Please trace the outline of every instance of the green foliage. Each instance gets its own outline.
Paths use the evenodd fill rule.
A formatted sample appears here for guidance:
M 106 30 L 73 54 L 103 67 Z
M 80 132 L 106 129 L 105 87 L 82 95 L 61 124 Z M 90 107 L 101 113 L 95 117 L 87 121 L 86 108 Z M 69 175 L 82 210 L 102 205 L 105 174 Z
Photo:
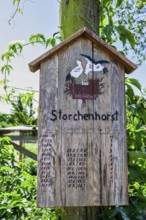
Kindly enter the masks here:
M 11 109 L 11 114 L 0 114 L 0 127 L 4 127 L 20 125 L 37 125 L 37 116 L 38 112 L 34 107 L 34 93 L 33 91 L 29 91 L 25 93 L 22 93 L 18 95 L 17 96 L 14 89 L 13 91 L 6 96 L 6 99 L 7 103 L 11 104 L 12 110 Z
M 32 175 L 35 175 L 36 177 L 37 173 L 37 170 L 36 161 L 33 160 L 29 158 L 25 158 L 24 161 L 23 160 L 25 171 L 26 169 L 28 173 Z
M 123 45 L 122 52 L 123 52 L 128 55 L 129 51 L 134 53 L 132 54 L 136 61 L 137 58 L 137 63 L 141 63 L 146 57 L 145 54 L 145 42 L 146 34 L 145 23 L 146 23 L 145 19 L 146 13 L 145 15 L 146 9 L 146 2 L 141 0 L 116 0 L 118 1 L 110 0 L 101 0 L 100 11 L 100 36 L 106 41 L 115 47 L 115 43 L 121 41 Z
M 19 42 L 14 43 L 9 45 L 8 49 L 9 50 L 1 55 L 1 59 L 4 63 L 4 64 L 1 68 L 1 72 L 4 76 L 3 82 L 4 86 L 4 89 L 7 93 L 8 85 L 8 79 L 7 81 L 8 75 L 12 72 L 10 71 L 14 70 L 12 66 L 12 59 L 15 58 L 21 54 L 22 54 L 24 47 L 30 45 L 41 44 L 45 46 L 45 48 L 49 47 L 54 47 L 57 43 L 57 42 L 61 40 L 61 37 L 56 35 L 50 38 L 44 38 L 46 37 L 42 34 L 34 34 L 30 36 L 28 43 L 24 44 L 23 44 Z M 20 2 L 21 1 L 14 1 L 14 4 L 16 4 Z
M 29 174 L 33 175 L 37 175 L 37 165 L 36 161 L 32 160 L 31 158 L 25 157 L 23 160 L 23 165 Z M 25 143 L 25 147 L 24 145 L 25 149 L 26 149 L 35 154 L 37 154 L 37 144 L 31 143 L 29 144 L 28 142 L 26 145 Z
M 60 42 L 61 38 L 62 37 L 58 36 L 46 39 L 44 35 L 40 34 L 36 34 L 34 35 L 35 34 L 31 35 L 29 40 L 32 45 L 36 44 L 34 43 L 39 43 L 44 44 L 46 48 L 49 46 L 50 46 L 54 47 L 57 43 L 58 39 Z
M 108 207 L 102 208 L 101 212 L 98 216 L 103 220 L 111 219 L 115 220 L 119 219 L 122 220 L 145 219 L 146 211 L 146 165 L 146 110 L 146 101 L 145 96 L 135 96 L 134 91 L 134 87 L 138 88 L 141 92 L 141 86 L 137 79 L 130 78 L 126 78 L 126 92 L 127 114 L 127 137 L 129 164 L 129 189 L 130 205 L 126 207 Z M 0 199 L 1 203 L 0 208 L 0 217 L 7 219 L 49 219 L 53 219 L 55 220 L 57 216 L 61 214 L 61 210 L 56 209 L 54 210 L 46 209 L 40 210 L 35 208 L 36 193 L 35 190 L 36 186 L 34 181 L 36 181 L 36 164 L 29 159 L 24 161 L 26 162 L 23 166 L 15 160 L 14 150 L 10 143 L 9 137 L 4 139 L 0 139 L 0 145 L 2 149 L 0 152 L 0 172 L 1 176 L 0 183 L 0 190 L 4 193 L 1 193 Z
M 18 5 L 19 4 L 21 0 L 12 0 L 13 4 L 14 5 Z
M 23 46 L 20 42 L 15 42 L 17 43 L 10 44 L 8 49 L 9 53 L 11 53 L 14 57 L 14 54 L 18 55 L 22 52 Z
M 114 46 L 114 43 L 120 40 L 123 44 L 123 49 L 124 53 L 128 53 L 129 49 L 132 49 L 134 53 L 133 54 L 140 63 L 145 57 L 145 39 L 146 35 L 145 24 L 146 23 L 145 18 L 146 1 L 138 0 L 100 0 L 100 34 L 102 38 Z M 49 44 L 53 46 L 56 44 L 56 38 L 47 39 L 41 34 L 35 34 L 30 37 L 30 42 L 33 44 L 37 42 L 42 43 L 47 47 Z M 23 13 L 21 5 L 23 1 L 17 0 L 13 0 L 13 5 L 17 8 L 10 19 L 10 21 L 14 18 L 17 12 L 21 14 Z
M 13 5 L 15 8 L 15 9 L 12 15 L 9 20 L 9 24 L 11 24 L 12 21 L 16 15 L 18 13 L 22 15 L 23 13 L 23 11 L 21 5 L 22 1 L 20 0 L 12 0 Z
M 40 34 L 35 34 L 37 35 L 31 35 L 29 41 L 30 39 L 30 42 L 34 45 L 35 42 L 44 43 L 46 42 L 46 39 L 44 35 Z
M 8 76 L 10 73 L 12 69 L 13 71 L 13 67 L 11 65 L 7 64 L 5 64 L 1 69 L 1 71 L 2 73 L 7 72 Z
M 17 219 L 22 220 L 39 220 L 37 219 L 46 220 L 55 220 L 62 214 L 60 209 L 53 210 L 55 209 L 36 209 L 36 176 L 29 174 L 24 166 L 16 160 L 13 147 L 9 138 L 5 138 L 0 138 L 0 219 L 6 220 L 10 219 L 17 220 Z
M 137 0 L 124 0 L 120 7 L 117 10 L 117 15 L 116 15 L 118 23 L 121 25 L 125 26 L 132 34 L 131 36 L 127 34 L 128 38 L 130 36 L 130 44 L 125 44 L 124 51 L 126 53 L 128 53 L 131 48 L 133 49 L 131 52 L 132 53 L 133 51 L 133 57 L 136 58 L 137 58 L 137 62 L 140 63 L 146 58 L 145 53 L 145 43 L 146 31 L 145 26 L 146 22 L 145 19 L 146 13 L 145 15 L 146 10 L 146 6 L 145 1 Z M 132 40 L 131 37 L 133 35 L 135 40 L 134 49 L 133 46 L 134 45 L 131 45 Z
M 15 122 L 15 126 L 17 123 L 17 125 L 21 124 L 26 125 L 35 125 L 37 124 L 37 120 L 34 116 L 36 112 L 35 111 L 33 108 L 33 93 L 28 92 L 24 94 L 21 94 L 18 96 L 16 102 L 15 100 L 11 100 L 11 104 L 13 108 L 12 114 L 12 118 L 14 119 L 13 125 Z
M 145 219 L 146 215 L 146 175 L 145 177 L 146 169 L 146 125 L 145 127 L 146 121 L 146 101 L 145 96 L 135 96 L 133 90 L 132 86 L 136 86 L 141 92 L 141 87 L 140 83 L 136 80 L 134 79 L 130 79 L 126 78 L 127 96 L 127 134 L 129 162 L 129 190 L 130 202 L 130 206 L 126 208 L 126 212 L 127 212 L 130 219 Z M 133 98 L 132 96 L 133 93 Z
M 124 25 L 120 25 L 116 27 L 116 29 L 119 35 L 119 38 L 123 44 L 123 46 L 125 46 L 127 41 L 128 41 L 132 49 L 134 49 L 136 43 L 135 38 L 131 31 L 130 31 L 127 29 L 126 29 Z
M 137 0 L 136 4 L 139 9 L 143 9 L 146 5 L 146 1 L 144 0 Z
M 134 87 L 138 88 L 141 92 L 141 86 L 137 79 L 126 78 L 126 88 L 127 120 L 127 143 L 128 147 L 129 177 L 129 206 L 125 207 L 102 207 L 101 212 L 98 216 L 103 220 L 109 220 L 107 219 L 114 220 L 145 220 L 146 218 L 146 160 L 146 120 L 145 122 L 146 116 L 146 101 L 145 96 L 136 96 L 134 93 Z

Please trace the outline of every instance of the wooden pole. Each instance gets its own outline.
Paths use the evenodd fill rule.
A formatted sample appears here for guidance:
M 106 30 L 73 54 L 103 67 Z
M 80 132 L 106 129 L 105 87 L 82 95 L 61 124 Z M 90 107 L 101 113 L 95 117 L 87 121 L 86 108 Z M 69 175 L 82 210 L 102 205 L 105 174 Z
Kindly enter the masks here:
M 62 0 L 60 4 L 60 21 L 61 33 L 63 37 L 63 39 L 65 39 L 80 29 L 84 27 L 87 27 L 98 35 L 99 35 L 99 0 Z M 65 209 L 64 207 L 65 213 L 65 215 L 60 219 L 63 220 L 98 220 L 99 218 L 97 217 L 99 212 L 100 212 L 100 208 L 96 207 L 66 207 Z
M 65 210 L 65 214 L 62 216 L 61 220 L 99 220 L 98 215 L 100 211 L 100 208 L 98 207 L 68 207 L 63 210 Z
M 63 37 L 63 39 L 65 39 L 73 34 L 80 29 L 84 27 L 87 27 L 98 35 L 99 35 L 99 0 L 62 0 L 60 4 L 60 20 L 61 34 Z
M 23 141 L 21 139 L 19 142 L 20 150 L 21 148 L 19 156 L 19 160 L 21 163 L 23 159 L 22 150 Z M 20 137 L 23 136 L 23 132 L 20 131 L 19 133 Z

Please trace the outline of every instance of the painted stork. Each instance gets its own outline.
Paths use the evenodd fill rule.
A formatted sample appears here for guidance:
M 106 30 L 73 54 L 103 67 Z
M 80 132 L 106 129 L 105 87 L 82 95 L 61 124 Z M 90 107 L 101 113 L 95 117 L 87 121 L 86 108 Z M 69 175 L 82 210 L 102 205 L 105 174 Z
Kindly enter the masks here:
M 83 70 L 83 68 L 81 60 L 77 60 L 76 63 L 77 61 L 77 66 L 73 69 L 71 71 L 66 77 L 66 81 L 68 81 L 72 79 L 73 78 L 77 78 L 82 74 Z
M 87 62 L 85 70 L 85 74 L 88 75 L 88 73 L 92 71 L 97 72 L 103 71 L 104 74 L 108 72 L 107 68 L 106 68 L 101 64 L 108 64 L 110 63 L 106 60 L 100 60 L 96 61 L 89 56 L 84 54 L 79 54 L 84 57 L 86 57 L 84 58 L 88 61 Z

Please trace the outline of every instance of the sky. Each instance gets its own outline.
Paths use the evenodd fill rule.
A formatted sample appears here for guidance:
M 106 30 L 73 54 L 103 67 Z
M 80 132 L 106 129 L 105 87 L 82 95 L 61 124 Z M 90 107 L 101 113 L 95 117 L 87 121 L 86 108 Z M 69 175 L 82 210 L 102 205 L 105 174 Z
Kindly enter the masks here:
M 55 32 L 59 31 L 59 2 L 56 0 L 31 0 L 33 1 L 24 0 L 23 9 L 23 15 L 17 13 L 16 17 L 11 21 L 11 25 L 9 25 L 8 21 L 11 16 L 15 10 L 15 6 L 14 8 L 11 0 L 0 0 L 0 28 L 1 32 L 0 43 L 0 56 L 7 51 L 9 44 L 18 41 L 25 43 L 27 43 L 31 35 L 40 33 L 45 35 L 46 38 L 52 37 Z M 19 88 L 32 88 L 38 91 L 39 89 L 39 70 L 35 73 L 30 72 L 28 64 L 36 58 L 45 52 L 44 46 L 40 45 L 34 46 L 26 46 L 22 54 L 22 55 L 17 58 L 12 60 L 12 65 L 14 69 L 9 77 L 9 82 L 10 80 L 9 86 L 13 86 Z M 0 107 L 0 112 L 9 112 L 9 108 L 1 102 Z M 0 59 L 0 68 L 3 64 Z M 0 90 L 2 94 L 2 84 Z M 38 100 L 38 92 L 36 96 Z M 0 80 L 3 78 L 0 76 Z
M 55 32 L 59 31 L 59 0 L 31 0 L 33 1 L 24 0 L 23 7 L 23 15 L 19 14 L 16 14 L 15 19 L 11 21 L 11 25 L 7 22 L 15 10 L 12 4 L 12 0 L 0 0 L 0 28 L 1 32 L 0 37 L 0 56 L 7 51 L 9 44 L 18 41 L 25 43 L 27 43 L 29 39 L 30 35 L 39 33 L 44 34 L 46 38 L 52 37 Z M 32 88 L 37 91 L 39 91 L 39 70 L 35 73 L 30 72 L 28 64 L 36 58 L 45 52 L 44 46 L 29 46 L 25 47 L 22 55 L 12 61 L 12 65 L 14 69 L 9 77 L 9 86 L 13 86 L 19 88 Z M 135 78 L 139 80 L 143 88 L 146 88 L 146 62 L 142 62 L 144 63 L 133 73 L 129 75 L 131 78 Z M 9 107 L 3 103 L 0 103 L 0 112 L 4 112 L 6 113 L 10 111 Z M 36 98 L 38 101 L 39 94 L 40 93 L 36 93 Z M 3 64 L 0 59 L 0 69 Z M 2 85 L 1 86 L 0 91 L 3 95 Z M 3 78 L 0 76 L 0 80 Z

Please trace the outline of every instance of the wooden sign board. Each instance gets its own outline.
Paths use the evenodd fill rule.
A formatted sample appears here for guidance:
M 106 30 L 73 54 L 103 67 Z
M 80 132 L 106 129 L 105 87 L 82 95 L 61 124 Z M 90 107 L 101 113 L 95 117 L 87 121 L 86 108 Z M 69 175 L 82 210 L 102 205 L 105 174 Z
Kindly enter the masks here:
M 38 178 L 37 201 L 39 207 L 70 206 L 97 206 L 124 205 L 128 205 L 127 157 L 126 134 L 125 101 L 124 76 L 126 67 L 129 72 L 137 67 L 118 53 L 86 28 L 85 28 L 63 43 L 31 63 L 29 68 L 33 71 L 40 68 L 40 106 L 39 129 Z

